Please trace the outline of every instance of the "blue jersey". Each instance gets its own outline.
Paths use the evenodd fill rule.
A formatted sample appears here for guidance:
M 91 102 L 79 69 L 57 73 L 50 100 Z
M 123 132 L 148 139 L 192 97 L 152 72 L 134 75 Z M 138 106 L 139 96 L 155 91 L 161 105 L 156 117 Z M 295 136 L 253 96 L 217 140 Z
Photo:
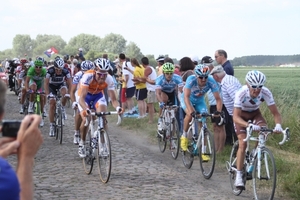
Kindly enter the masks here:
M 181 87 L 185 84 L 183 82 L 181 76 L 177 75 L 178 74 L 173 74 L 172 79 L 169 81 L 166 80 L 164 74 L 163 74 L 156 78 L 155 83 L 157 89 L 161 89 L 163 92 L 170 93 L 174 92 L 176 86 Z
M 219 86 L 218 84 L 211 75 L 209 75 L 205 86 L 200 87 L 198 83 L 198 78 L 194 75 L 192 75 L 188 77 L 186 81 L 185 88 L 187 88 L 191 90 L 190 100 L 192 103 L 204 100 L 204 95 L 211 89 L 212 92 L 219 92 Z M 182 96 L 184 95 L 182 92 Z

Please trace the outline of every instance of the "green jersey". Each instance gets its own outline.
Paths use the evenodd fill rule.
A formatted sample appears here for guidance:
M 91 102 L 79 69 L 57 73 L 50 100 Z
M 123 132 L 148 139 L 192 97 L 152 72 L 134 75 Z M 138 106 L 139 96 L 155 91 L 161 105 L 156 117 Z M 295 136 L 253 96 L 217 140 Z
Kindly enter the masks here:
M 39 74 L 38 75 L 35 71 L 35 67 L 33 66 L 31 67 L 30 67 L 27 73 L 27 76 L 37 84 L 38 88 L 40 88 L 40 85 L 41 87 L 43 81 L 46 76 L 47 71 L 45 70 L 47 69 L 43 68 L 41 69 L 41 73 Z

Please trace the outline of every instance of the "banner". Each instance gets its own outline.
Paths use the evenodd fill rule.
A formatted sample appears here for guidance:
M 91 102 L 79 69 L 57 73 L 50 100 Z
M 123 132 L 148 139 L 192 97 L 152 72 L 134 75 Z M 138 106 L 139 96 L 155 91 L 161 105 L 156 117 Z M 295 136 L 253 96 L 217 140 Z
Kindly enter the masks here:
M 51 48 L 45 51 L 44 50 L 44 54 L 48 56 L 50 58 L 52 54 L 57 54 L 58 52 L 58 50 L 53 47 L 51 47 Z

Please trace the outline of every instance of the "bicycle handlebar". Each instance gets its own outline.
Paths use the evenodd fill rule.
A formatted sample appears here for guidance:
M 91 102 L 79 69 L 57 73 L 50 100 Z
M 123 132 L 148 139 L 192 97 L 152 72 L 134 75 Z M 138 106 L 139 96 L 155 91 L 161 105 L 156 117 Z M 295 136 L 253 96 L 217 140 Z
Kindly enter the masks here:
M 282 145 L 286 142 L 289 141 L 290 137 L 290 134 L 288 126 L 286 129 L 282 131 L 283 137 L 282 141 L 278 143 L 280 144 L 278 145 Z M 242 140 L 245 142 L 249 140 L 252 135 L 253 130 L 253 126 L 252 124 L 246 128 L 247 137 L 244 139 Z M 265 127 L 261 127 L 260 132 L 266 132 L 273 133 L 274 131 L 273 129 L 269 129 Z
M 210 117 L 212 117 L 217 116 L 215 114 L 203 113 L 202 114 L 198 113 L 193 113 L 191 114 L 193 119 L 192 120 L 189 124 L 192 125 L 194 121 L 194 119 L 198 119 L 202 117 L 207 117 L 205 118 Z M 219 123 L 218 124 L 218 125 L 222 125 L 224 121 L 224 116 L 223 118 L 222 114 L 219 115 L 220 117 L 221 118 Z
M 118 114 L 118 118 L 117 125 L 120 125 L 122 120 L 121 116 L 119 115 L 117 111 L 111 111 L 109 112 L 91 112 L 90 115 L 86 117 L 86 120 L 84 126 L 88 126 L 90 120 L 88 118 L 92 117 L 90 116 L 95 116 L 99 117 L 103 116 L 108 115 Z

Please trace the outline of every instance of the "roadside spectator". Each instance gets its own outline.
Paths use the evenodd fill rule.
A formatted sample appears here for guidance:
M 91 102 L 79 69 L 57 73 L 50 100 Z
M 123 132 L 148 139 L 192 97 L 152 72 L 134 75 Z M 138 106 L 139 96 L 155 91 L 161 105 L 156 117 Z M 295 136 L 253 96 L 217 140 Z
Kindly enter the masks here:
M 215 53 L 215 59 L 217 63 L 223 67 L 225 72 L 226 72 L 226 74 L 234 76 L 234 71 L 233 67 L 230 62 L 231 61 L 227 60 L 227 52 L 223 50 L 217 50 Z
M 190 58 L 194 64 L 195 66 L 199 64 L 199 60 L 198 56 L 192 55 Z
M 124 110 L 123 103 L 125 103 L 126 102 L 129 116 L 130 115 L 137 114 L 137 113 L 134 107 L 134 102 L 132 98 L 134 96 L 135 92 L 135 88 L 134 84 L 132 80 L 133 79 L 133 75 L 129 70 L 133 71 L 134 69 L 129 61 L 126 60 L 126 58 L 125 54 L 121 53 L 119 56 L 119 60 L 123 63 L 122 66 L 123 77 L 122 94 L 122 107 Z
M 162 73 L 162 66 L 164 63 L 165 57 L 161 55 L 156 59 L 158 65 L 157 68 L 157 72 L 158 70 L 157 75 L 158 76 L 160 76 Z
M 227 52 L 223 50 L 220 49 L 215 52 L 215 59 L 218 64 L 221 65 L 226 73 L 226 74 L 234 76 L 234 69 L 229 60 L 227 60 Z M 233 123 L 231 116 L 230 118 L 226 107 L 227 106 L 223 106 L 223 109 L 225 113 L 226 114 L 224 115 L 229 117 L 227 123 L 225 124 L 226 138 L 225 144 L 228 145 L 232 145 L 237 138 L 236 134 L 234 133 L 232 133 L 232 129 Z
M 41 117 L 37 115 L 28 115 L 23 118 L 19 131 L 18 131 L 17 138 L 13 138 L 1 137 L 0 140 L 0 195 L 1 199 L 33 199 L 33 193 L 34 189 L 33 182 L 33 176 L 34 158 L 43 140 L 39 126 L 41 119 Z M 5 101 L 6 93 L 6 87 L 4 83 L 0 81 L 0 119 L 1 121 L 4 114 Z M 5 158 L 10 155 L 17 152 L 17 168 L 16 173 Z
M 146 82 L 147 94 L 147 104 L 149 119 L 148 123 L 151 124 L 153 123 L 154 113 L 155 112 L 154 105 L 157 101 L 155 89 L 156 89 L 155 82 L 156 77 L 157 79 L 157 74 L 155 69 L 151 66 L 149 64 L 149 60 L 147 57 L 143 57 L 141 60 L 141 62 L 144 68 L 145 68 L 144 75 L 144 79 L 142 79 Z
M 226 135 L 225 130 L 225 122 L 219 125 L 219 121 L 218 118 L 213 118 L 212 116 L 211 121 L 213 125 L 214 139 L 216 153 L 218 153 L 222 152 L 224 148 Z M 217 111 L 217 103 L 215 98 L 210 89 L 206 94 L 207 94 L 208 101 L 209 105 L 209 112 L 211 113 L 215 113 L 213 112 Z M 213 63 L 213 59 L 209 56 L 202 57 L 201 64 L 204 64 L 208 66 L 210 71 L 212 71 L 214 67 L 212 64 Z M 221 86 L 219 85 L 218 85 L 219 91 L 222 100 Z M 222 107 L 222 111 L 224 112 L 224 104 Z M 226 121 L 226 116 L 224 120 Z
M 147 107 L 145 100 L 147 97 L 147 91 L 146 84 L 143 80 L 144 74 L 145 69 L 144 66 L 140 65 L 136 58 L 132 58 L 131 61 L 131 63 L 134 68 L 133 74 L 134 76 L 133 81 L 135 85 L 136 89 L 135 94 L 138 105 L 139 113 L 139 118 L 143 118 L 146 117 L 146 113 Z
M 83 49 L 81 48 L 79 48 L 78 51 L 78 56 L 80 57 L 84 57 L 83 53 Z

